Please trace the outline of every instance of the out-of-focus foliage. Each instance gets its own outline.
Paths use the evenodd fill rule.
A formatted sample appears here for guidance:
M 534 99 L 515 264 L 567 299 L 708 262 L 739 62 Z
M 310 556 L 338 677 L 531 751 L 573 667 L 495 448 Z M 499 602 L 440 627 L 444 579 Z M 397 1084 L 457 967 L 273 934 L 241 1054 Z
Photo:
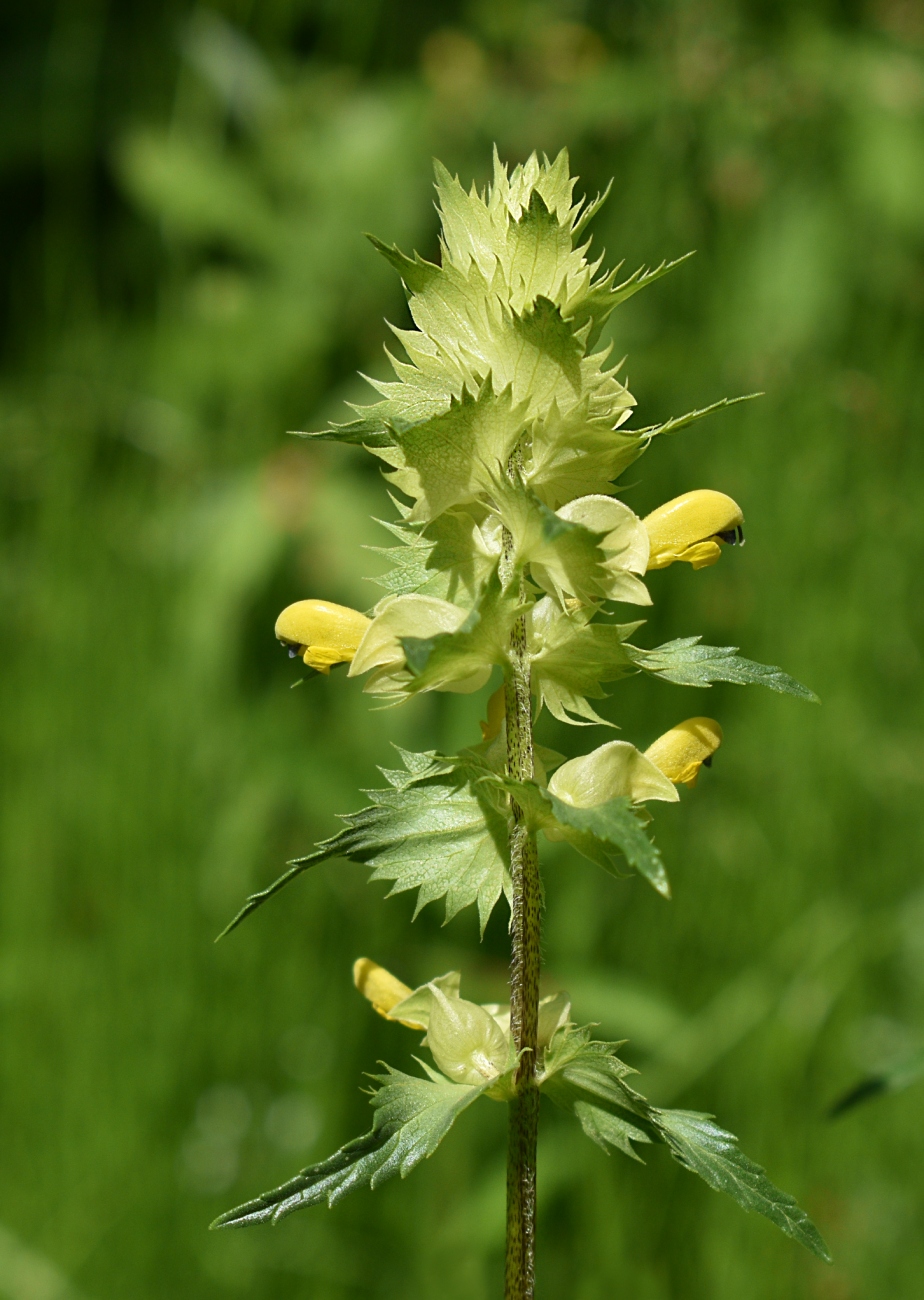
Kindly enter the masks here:
M 420 698 L 400 712 L 377 712 L 339 675 L 303 683 L 271 637 L 276 612 L 304 594 L 368 608 L 384 563 L 356 546 L 388 542 L 369 516 L 394 517 L 380 480 L 350 451 L 297 444 L 283 433 L 349 417 L 343 400 L 369 400 L 354 369 L 385 377 L 383 316 L 407 324 L 395 279 L 359 232 L 436 255 L 429 158 L 435 152 L 466 179 L 487 180 L 491 143 L 512 160 L 566 145 L 589 194 L 616 180 L 595 225 L 597 245 L 634 267 L 697 249 L 697 257 L 622 309 L 609 329 L 651 423 L 736 392 L 768 393 L 653 449 L 628 500 L 639 515 L 688 488 L 716 487 L 744 506 L 749 546 L 713 570 L 661 573 L 648 645 L 686 624 L 784 665 L 822 696 L 822 709 L 718 684 L 707 698 L 726 739 L 694 802 L 662 814 L 658 840 L 673 865 L 671 904 L 640 881 L 613 881 L 563 845 L 547 862 L 549 980 L 624 1048 L 654 1103 L 716 1110 L 811 1213 L 836 1256 L 830 1271 L 645 1147 L 646 1169 L 626 1171 L 549 1114 L 540 1155 L 540 1275 L 546 1296 L 775 1300 L 915 1296 L 924 1275 L 922 1090 L 913 1088 L 827 1122 L 826 1108 L 858 1078 L 910 1057 L 924 1036 L 924 901 L 921 846 L 924 493 L 920 367 L 924 297 L 924 25 L 916 4 L 574 3 L 399 3 L 394 0 L 112 7 L 66 0 L 4 16 L 3 202 L 5 368 L 0 389 L 2 822 L 0 1292 L 12 1296 L 492 1297 L 499 1289 L 503 1220 L 503 1138 L 459 1120 L 440 1154 L 413 1178 L 255 1234 L 206 1234 L 215 1213 L 334 1148 L 366 1121 L 365 1098 L 339 1085 L 394 1048 L 349 983 L 352 958 L 368 951 L 412 981 L 453 965 L 478 933 L 471 910 L 441 929 L 442 907 L 425 908 L 410 930 L 411 895 L 383 903 L 360 865 L 325 863 L 216 948 L 210 941 L 247 894 L 336 827 L 399 744 L 446 752 L 478 740 L 479 697 Z M 645 743 L 689 711 L 690 695 L 641 678 L 621 691 L 625 732 Z M 504 908 L 489 923 L 471 996 L 504 996 Z M 572 734 L 546 718 L 541 741 L 572 754 Z

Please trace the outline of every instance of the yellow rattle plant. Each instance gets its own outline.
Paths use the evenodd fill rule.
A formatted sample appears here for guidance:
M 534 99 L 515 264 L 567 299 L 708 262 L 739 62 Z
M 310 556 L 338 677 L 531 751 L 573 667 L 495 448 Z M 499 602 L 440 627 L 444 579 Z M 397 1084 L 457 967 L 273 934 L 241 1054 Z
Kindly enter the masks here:
M 220 1217 L 217 1228 L 262 1223 L 401 1174 L 432 1154 L 458 1114 L 484 1096 L 509 1109 L 505 1297 L 526 1300 L 534 1295 L 536 1148 L 540 1092 L 572 1115 L 592 1141 L 635 1157 L 637 1144 L 662 1142 L 681 1164 L 826 1259 L 825 1245 L 809 1219 L 708 1115 L 654 1107 L 631 1085 L 616 1048 L 573 1022 L 566 994 L 539 999 L 541 899 L 538 835 L 567 844 L 614 876 L 635 870 L 666 898 L 670 892 L 663 860 L 647 832 L 650 802 L 679 800 L 678 786 L 692 787 L 723 739 L 718 722 L 699 716 L 680 722 L 643 751 L 615 739 L 566 762 L 535 745 L 534 726 L 541 709 L 575 726 L 604 723 L 591 702 L 605 697 L 604 684 L 641 673 L 688 686 L 757 683 L 810 700 L 815 696 L 784 673 L 689 637 L 646 649 L 633 640 L 643 623 L 619 620 L 620 605 L 650 606 L 645 574 L 683 560 L 696 569 L 718 562 L 724 546 L 743 541 L 743 512 L 729 496 L 705 488 L 687 492 L 642 519 L 614 495 L 617 478 L 659 437 L 683 429 L 727 401 L 656 426 L 630 427 L 635 401 L 595 339 L 612 310 L 677 263 L 637 272 L 621 282 L 590 258 L 584 231 L 605 197 L 576 203 L 565 151 L 552 162 L 534 156 L 510 174 L 496 157 L 491 188 L 467 191 L 437 163 L 442 232 L 439 265 L 372 241 L 403 279 L 415 328 L 394 330 L 407 358 L 393 361 L 394 380 L 374 383 L 380 398 L 350 422 L 310 436 L 363 445 L 382 461 L 398 507 L 383 598 L 368 615 L 318 599 L 297 601 L 278 617 L 276 636 L 310 668 L 324 674 L 340 663 L 374 695 L 397 704 L 427 690 L 478 692 L 500 668 L 504 685 L 489 698 L 481 742 L 453 756 L 400 751 L 401 769 L 381 771 L 387 783 L 347 824 L 245 905 L 228 930 L 305 869 L 337 856 L 369 865 L 372 878 L 418 893 L 417 908 L 444 897 L 447 918 L 475 903 L 483 929 L 502 894 L 510 907 L 510 1004 L 481 1006 L 461 997 L 459 972 L 448 972 L 413 990 L 367 957 L 356 961 L 354 983 L 380 1015 L 422 1034 L 433 1061 L 419 1078 L 390 1068 L 375 1079 L 372 1130 L 276 1189 Z

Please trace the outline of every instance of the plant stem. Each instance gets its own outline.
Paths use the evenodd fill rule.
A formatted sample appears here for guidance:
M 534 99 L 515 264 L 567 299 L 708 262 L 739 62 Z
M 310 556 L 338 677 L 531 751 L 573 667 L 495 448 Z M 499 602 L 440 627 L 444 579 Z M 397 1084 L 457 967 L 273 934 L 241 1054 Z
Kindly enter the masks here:
M 511 931 L 511 1031 L 520 1062 L 517 1075 L 517 1095 L 510 1104 L 508 1143 L 505 1300 L 533 1300 L 535 1281 L 536 1153 L 540 1094 L 535 1084 L 540 960 L 540 883 L 536 839 L 526 825 L 522 809 L 513 799 L 510 850 L 512 886 Z M 530 676 L 525 615 L 519 617 L 511 633 L 505 695 L 508 776 L 517 780 L 531 780 L 534 774 Z M 505 559 L 509 562 L 512 543 L 505 535 Z

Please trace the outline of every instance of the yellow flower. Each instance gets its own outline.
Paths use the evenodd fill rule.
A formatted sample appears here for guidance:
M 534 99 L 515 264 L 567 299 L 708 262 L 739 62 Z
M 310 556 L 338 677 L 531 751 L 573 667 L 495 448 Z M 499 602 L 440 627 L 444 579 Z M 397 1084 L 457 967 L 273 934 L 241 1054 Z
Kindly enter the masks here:
M 725 494 L 710 490 L 700 489 L 679 496 L 659 507 L 643 520 L 651 543 L 647 571 L 668 567 L 677 560 L 689 562 L 694 569 L 710 566 L 719 560 L 722 542 L 733 545 L 743 543 L 743 514 L 736 502 Z
M 703 717 L 695 717 L 678 724 L 658 738 L 645 752 L 645 757 L 675 784 L 684 784 L 692 788 L 696 784 L 701 766 L 710 766 L 712 757 L 722 741 L 723 733 L 719 723 L 712 719 Z
M 351 662 L 371 620 L 356 610 L 321 600 L 311 599 L 297 602 L 284 609 L 276 621 L 275 630 L 276 637 L 290 648 L 290 657 L 301 656 L 306 665 L 326 675 L 335 664 Z

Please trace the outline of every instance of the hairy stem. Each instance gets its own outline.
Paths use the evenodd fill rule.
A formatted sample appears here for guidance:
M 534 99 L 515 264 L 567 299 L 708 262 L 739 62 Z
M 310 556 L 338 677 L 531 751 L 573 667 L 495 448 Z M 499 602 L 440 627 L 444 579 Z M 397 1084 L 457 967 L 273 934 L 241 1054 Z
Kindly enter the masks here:
M 540 885 L 536 839 L 527 827 L 522 809 L 513 800 L 510 845 L 512 885 L 511 946 L 511 1030 L 517 1053 L 522 1053 L 517 1075 L 517 1094 L 509 1109 L 505 1290 L 505 1300 L 533 1300 L 535 1280 L 536 1151 L 540 1094 L 535 1084 L 540 960 Z M 511 634 L 505 696 L 508 776 L 520 781 L 534 776 L 530 676 L 525 615 L 518 618 Z M 504 551 L 505 569 L 512 569 L 512 540 L 506 535 Z

